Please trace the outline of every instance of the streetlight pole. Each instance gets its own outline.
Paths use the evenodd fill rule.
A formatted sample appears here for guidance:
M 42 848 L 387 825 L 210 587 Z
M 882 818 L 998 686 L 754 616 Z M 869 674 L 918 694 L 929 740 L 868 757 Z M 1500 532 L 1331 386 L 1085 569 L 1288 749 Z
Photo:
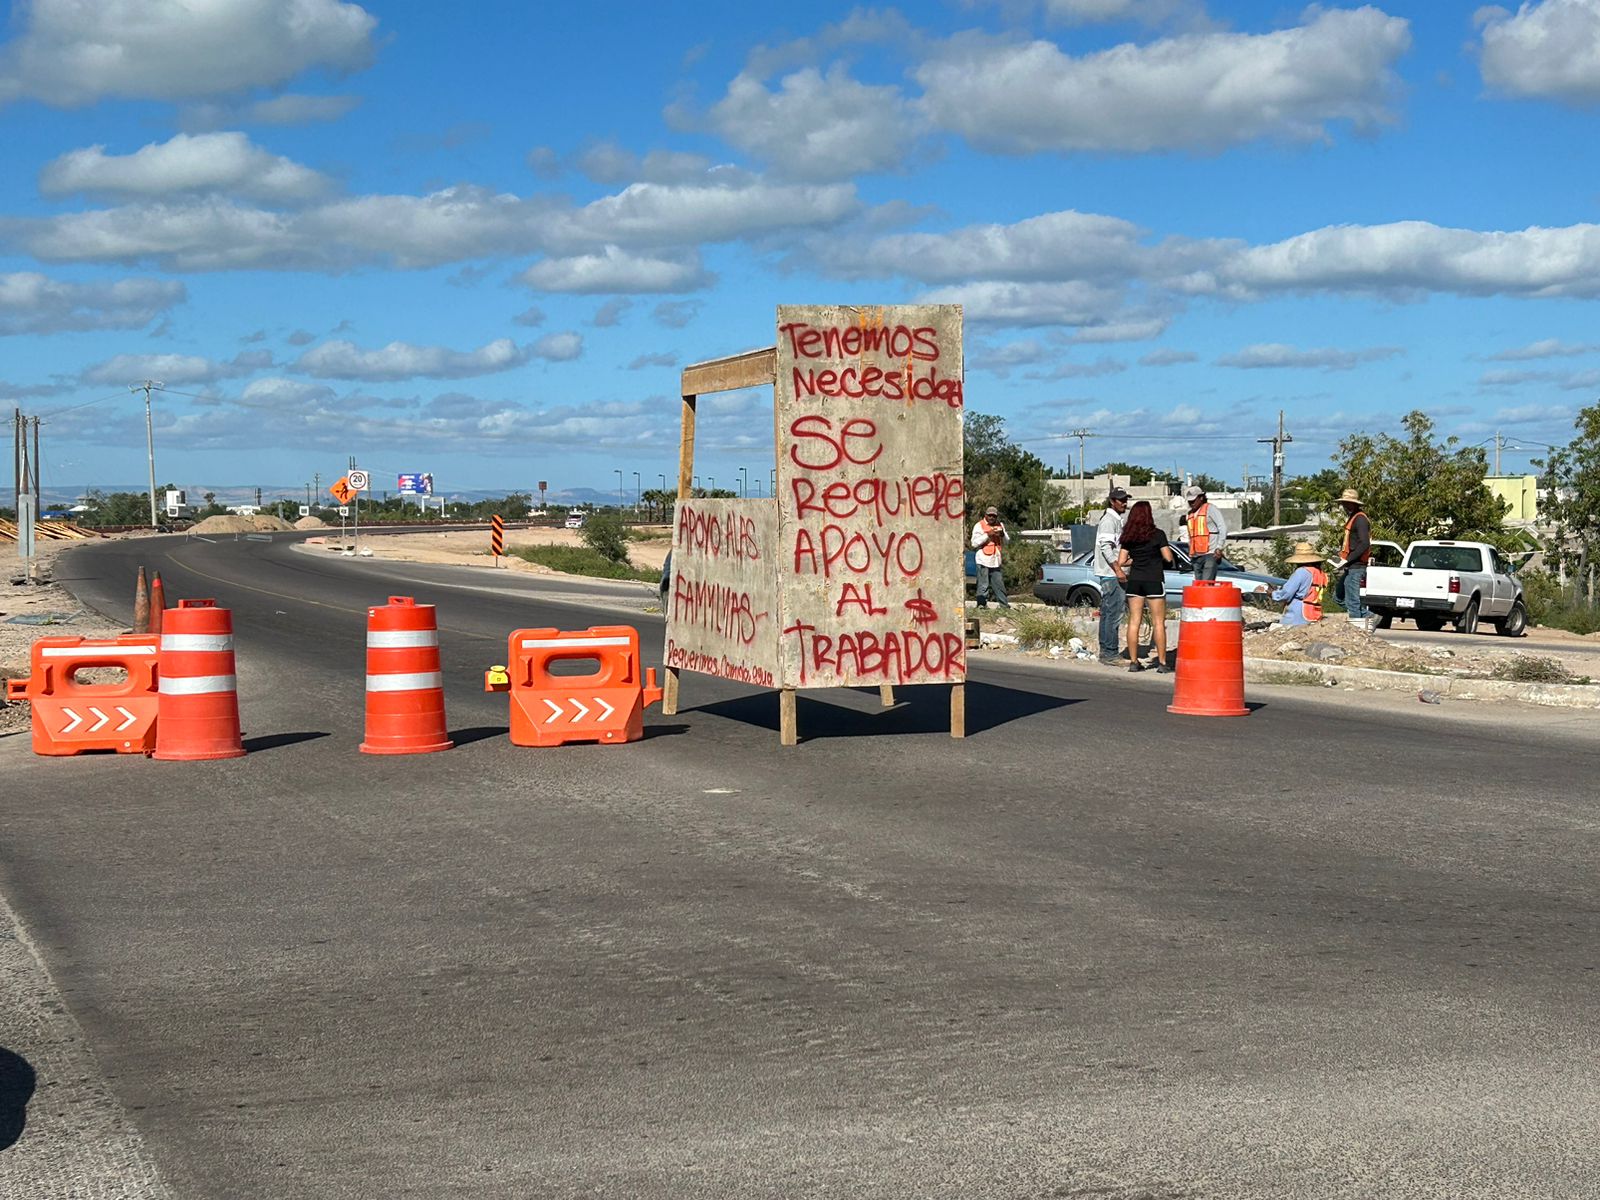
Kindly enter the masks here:
M 147 453 L 149 473 L 149 495 L 150 523 L 152 528 L 158 528 L 155 473 L 153 454 L 153 432 L 151 394 L 152 389 L 163 389 L 164 383 L 147 379 L 137 384 L 129 384 L 129 390 L 135 392 L 142 390 L 144 394 L 146 415 Z
M 708 493 L 715 493 L 715 481 L 714 477 L 707 475 L 708 483 Z
M 641 477 L 638 471 L 633 472 L 635 477 L 636 485 L 635 519 L 638 519 L 642 506 L 642 496 Z
M 614 473 L 618 476 L 619 483 L 617 497 L 617 504 L 620 511 L 624 507 L 624 490 L 623 471 L 617 468 Z
M 741 498 L 745 498 L 748 490 L 748 468 L 742 465 L 739 469 L 741 482 L 740 485 L 740 494 Z

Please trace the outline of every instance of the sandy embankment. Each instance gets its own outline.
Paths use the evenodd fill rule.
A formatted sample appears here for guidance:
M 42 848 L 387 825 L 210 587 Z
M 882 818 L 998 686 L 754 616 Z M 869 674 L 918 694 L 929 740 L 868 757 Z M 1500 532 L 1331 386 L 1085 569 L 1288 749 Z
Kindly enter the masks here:
M 363 548 L 371 548 L 375 556 L 390 560 L 487 566 L 490 555 L 490 532 L 486 529 L 456 532 L 388 534 L 362 538 Z M 563 529 L 512 529 L 505 532 L 505 543 L 508 550 L 521 546 L 544 545 L 578 547 L 583 545 L 580 531 Z M 660 571 L 670 547 L 670 539 L 662 538 L 629 542 L 630 561 L 639 569 Z M 547 567 L 534 564 L 508 553 L 503 562 L 507 569 L 540 574 L 562 574 Z M 335 527 L 329 531 L 328 544 L 339 545 L 339 530 Z

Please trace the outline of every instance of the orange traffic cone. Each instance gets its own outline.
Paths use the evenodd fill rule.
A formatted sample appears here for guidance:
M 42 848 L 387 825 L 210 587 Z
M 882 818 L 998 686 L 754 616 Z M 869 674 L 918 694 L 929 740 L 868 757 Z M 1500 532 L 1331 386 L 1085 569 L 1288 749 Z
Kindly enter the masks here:
M 365 739 L 359 747 L 362 753 L 398 755 L 441 751 L 453 747 L 446 728 L 435 606 L 416 603 L 412 597 L 391 597 L 385 606 L 369 608 L 366 665 Z
M 1249 714 L 1244 701 L 1242 596 L 1237 587 L 1230 583 L 1198 580 L 1184 589 L 1177 659 L 1174 700 L 1167 710 L 1174 714 L 1205 716 L 1237 716 Z
M 237 699 L 231 611 L 216 606 L 215 600 L 184 600 L 165 617 L 160 636 L 158 713 L 154 759 L 170 761 L 212 760 L 243 756 Z
M 150 587 L 148 633 L 157 634 L 162 633 L 164 616 L 166 610 L 164 588 L 159 572 L 153 572 Z
M 145 634 L 149 632 L 149 616 L 150 600 L 145 567 L 139 566 L 137 575 L 132 628 L 133 634 Z

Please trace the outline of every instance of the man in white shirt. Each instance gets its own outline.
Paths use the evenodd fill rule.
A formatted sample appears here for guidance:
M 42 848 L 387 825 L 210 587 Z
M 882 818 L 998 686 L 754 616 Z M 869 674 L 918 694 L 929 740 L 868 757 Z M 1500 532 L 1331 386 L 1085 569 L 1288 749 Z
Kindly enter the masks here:
M 1002 548 L 1009 539 L 1009 534 L 999 516 L 997 508 L 989 506 L 982 519 L 974 525 L 971 537 L 971 545 L 976 550 L 977 608 L 986 608 L 991 590 L 1000 608 L 1010 609 L 1011 604 L 1004 590 L 1001 568 Z
M 1108 665 L 1121 665 L 1120 640 L 1121 623 L 1126 603 L 1124 576 L 1117 568 L 1121 537 L 1130 494 L 1120 487 L 1113 487 L 1109 492 L 1106 509 L 1097 527 L 1093 567 L 1098 578 L 1101 595 L 1099 630 L 1099 661 Z

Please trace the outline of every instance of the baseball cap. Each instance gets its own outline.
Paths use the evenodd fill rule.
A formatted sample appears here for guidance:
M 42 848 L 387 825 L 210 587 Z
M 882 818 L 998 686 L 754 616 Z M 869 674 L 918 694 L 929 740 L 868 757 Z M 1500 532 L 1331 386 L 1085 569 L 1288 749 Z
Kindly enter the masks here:
M 998 515 L 998 511 L 997 507 L 990 505 L 985 511 L 985 516 L 994 516 Z
M 1184 490 L 1183 495 L 1185 499 L 1191 501 L 1206 494 L 1203 489 L 1197 486 L 1191 485 Z
M 1124 489 L 1120 487 L 1113 487 L 1108 494 L 1108 500 L 1126 500 L 1131 499 L 1131 495 Z

